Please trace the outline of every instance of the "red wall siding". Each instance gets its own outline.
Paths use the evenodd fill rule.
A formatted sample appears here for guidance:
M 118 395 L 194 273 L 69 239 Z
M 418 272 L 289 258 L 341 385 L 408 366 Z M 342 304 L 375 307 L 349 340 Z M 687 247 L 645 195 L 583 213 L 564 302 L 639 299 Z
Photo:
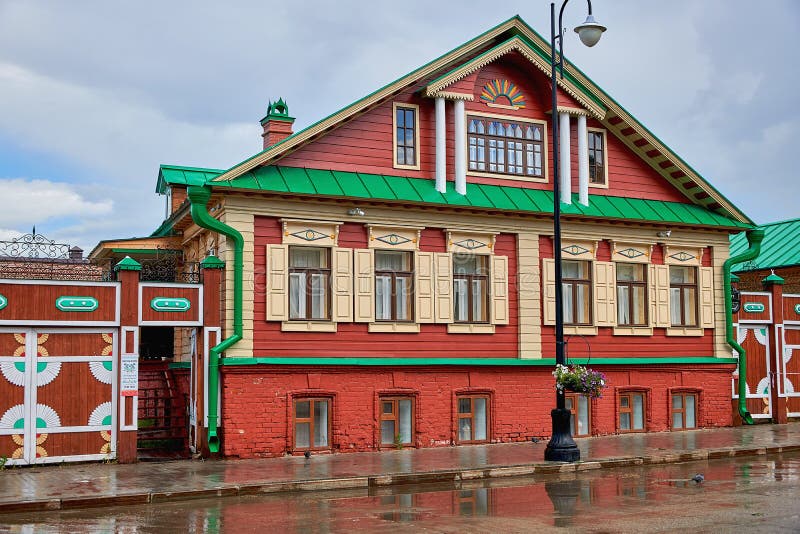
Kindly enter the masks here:
M 666 336 L 666 328 L 654 328 L 653 336 L 613 336 L 613 328 L 598 327 L 598 335 L 587 336 L 583 339 L 589 342 L 589 349 L 583 340 L 574 336 L 570 345 L 570 336 L 567 336 L 569 355 L 577 358 L 592 357 L 604 358 L 635 357 L 663 357 L 714 356 L 713 330 L 707 330 L 703 337 L 694 337 Z M 555 357 L 555 327 L 542 325 L 542 345 L 543 357 Z M 539 240 L 539 252 L 541 258 L 553 258 L 553 244 L 549 237 L 541 236 Z M 598 261 L 610 261 L 611 257 L 610 243 L 601 240 L 598 244 L 597 257 Z M 653 246 L 652 264 L 663 264 L 663 251 L 660 245 Z M 710 264 L 710 252 L 708 248 L 704 256 Z
M 222 368 L 223 453 L 227 456 L 249 457 L 282 455 L 291 448 L 291 414 L 289 409 L 291 395 L 328 396 L 332 398 L 332 442 L 334 451 L 347 452 L 374 450 L 379 439 L 376 409 L 378 395 L 396 392 L 414 395 L 416 399 L 414 444 L 418 447 L 449 446 L 455 438 L 455 395 L 459 392 L 482 392 L 491 395 L 490 418 L 490 437 L 493 442 L 527 441 L 532 437 L 548 437 L 551 428 L 550 411 L 555 401 L 550 367 L 482 368 L 405 368 L 401 369 L 352 367 L 326 368 L 244 366 Z M 699 391 L 698 426 L 729 426 L 731 422 L 730 397 L 730 379 L 733 365 L 709 366 L 645 366 L 630 368 L 615 366 L 595 366 L 606 374 L 609 386 L 604 397 L 592 401 L 592 432 L 596 435 L 616 433 L 617 387 L 642 387 L 647 391 L 647 431 L 667 431 L 670 425 L 669 392 L 671 388 L 690 388 Z
M 367 323 L 339 323 L 337 333 L 282 332 L 280 322 L 265 322 L 265 295 L 263 290 L 256 290 L 254 306 L 254 356 L 346 356 L 359 357 L 372 356 L 395 357 L 461 357 L 516 358 L 518 354 L 517 318 L 518 314 L 516 281 L 517 267 L 515 236 L 502 234 L 497 237 L 496 254 L 509 256 L 509 325 L 497 325 L 494 335 L 460 334 L 448 334 L 445 324 L 422 324 L 418 334 L 369 333 Z M 275 218 L 255 217 L 255 288 L 265 288 L 266 244 L 281 242 L 280 223 Z M 367 234 L 363 225 L 348 222 L 340 227 L 339 247 L 367 248 Z M 423 231 L 420 247 L 424 251 L 445 252 L 444 231 L 429 228 Z
M 420 105 L 420 171 L 393 168 L 392 100 L 383 103 L 280 160 L 279 165 L 406 176 L 433 179 L 435 172 L 435 128 L 434 101 L 414 93 L 422 86 L 412 86 L 400 92 L 393 101 Z M 550 92 L 549 78 L 520 55 L 514 52 L 455 83 L 446 90 L 455 92 L 473 93 L 475 101 L 465 103 L 466 110 L 544 121 L 548 122 L 548 169 L 553 170 L 551 143 Z M 590 188 L 591 194 L 632 197 L 689 203 L 688 199 L 672 186 L 653 169 L 609 132 L 607 136 L 610 181 L 608 189 Z M 484 85 L 494 79 L 508 79 L 522 89 L 527 107 L 516 110 L 489 107 L 479 98 Z M 492 178 L 469 176 L 468 180 L 475 183 L 498 184 L 538 189 L 552 189 L 552 183 L 534 183 L 503 178 Z M 447 103 L 447 155 L 448 181 L 453 181 L 454 172 L 453 105 Z M 571 147 L 572 159 L 573 190 L 577 191 L 578 176 L 577 157 L 577 129 L 573 118 Z M 571 96 L 560 90 L 558 97 L 560 106 L 581 107 Z M 599 122 L 590 119 L 589 126 L 602 127 Z

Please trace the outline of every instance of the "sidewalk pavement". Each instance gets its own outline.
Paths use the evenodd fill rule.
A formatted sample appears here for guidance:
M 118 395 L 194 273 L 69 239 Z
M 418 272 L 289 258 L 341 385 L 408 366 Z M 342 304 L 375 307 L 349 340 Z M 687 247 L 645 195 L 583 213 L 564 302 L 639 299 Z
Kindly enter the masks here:
M 47 466 L 6 468 L 0 472 L 0 513 L 8 513 L 154 503 L 170 500 L 260 494 L 276 492 L 363 488 L 413 483 L 448 482 L 486 478 L 530 475 L 636 465 L 658 464 L 746 455 L 758 455 L 800 450 L 800 422 L 783 425 L 764 425 L 676 432 L 619 435 L 577 439 L 582 461 L 572 465 L 542 461 L 546 442 L 479 445 L 364 453 L 356 453 L 244 460 L 187 460 L 158 463 L 120 464 L 70 464 Z

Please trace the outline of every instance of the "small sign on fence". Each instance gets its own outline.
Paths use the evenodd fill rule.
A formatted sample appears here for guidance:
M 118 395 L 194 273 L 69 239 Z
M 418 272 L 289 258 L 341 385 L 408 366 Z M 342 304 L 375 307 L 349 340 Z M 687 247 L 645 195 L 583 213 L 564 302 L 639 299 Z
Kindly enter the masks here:
M 138 355 L 134 354 L 123 354 L 121 357 L 120 391 L 122 396 L 138 396 Z

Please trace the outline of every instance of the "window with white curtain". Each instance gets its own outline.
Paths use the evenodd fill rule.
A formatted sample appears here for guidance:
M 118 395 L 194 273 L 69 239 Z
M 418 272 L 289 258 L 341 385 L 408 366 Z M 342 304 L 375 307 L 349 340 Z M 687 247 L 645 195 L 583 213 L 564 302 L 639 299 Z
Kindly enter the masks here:
M 647 309 L 647 296 L 646 265 L 642 264 L 622 263 L 616 263 L 617 309 L 617 324 L 621 326 L 644 326 L 648 324 Z
M 399 446 L 397 445 L 409 446 L 413 444 L 413 398 L 409 397 L 386 397 L 380 399 L 381 409 L 381 446 Z
M 637 432 L 645 430 L 646 410 L 646 394 L 642 392 L 632 392 L 630 393 L 623 393 L 619 395 L 619 403 L 618 407 L 619 419 L 619 432 Z
M 457 434 L 459 443 L 475 443 L 488 441 L 489 399 L 488 395 L 466 395 L 458 397 L 457 401 L 458 405 L 458 423 Z
M 295 399 L 294 404 L 293 420 L 294 426 L 294 450 L 309 450 L 330 448 L 329 440 L 330 426 L 329 412 L 330 408 L 330 399 L 320 398 L 310 398 L 306 399 Z
M 697 326 L 697 267 L 669 265 L 670 283 L 670 310 L 671 324 L 674 326 Z
M 327 248 L 299 247 L 289 247 L 289 302 L 290 320 L 330 320 L 330 297 L 329 293 L 330 283 L 330 252 Z
M 413 256 L 411 252 L 375 250 L 375 296 L 376 300 L 375 313 L 376 321 L 411 321 L 413 316 Z
M 562 292 L 564 325 L 587 325 L 591 324 L 591 268 L 591 262 L 575 260 L 562 260 Z
M 453 254 L 453 263 L 454 305 L 455 322 L 476 323 L 488 322 L 488 256 L 471 254 Z
M 570 410 L 570 430 L 573 437 L 587 436 L 590 435 L 590 404 L 587 396 L 574 393 L 569 393 L 565 395 L 565 405 L 566 409 Z

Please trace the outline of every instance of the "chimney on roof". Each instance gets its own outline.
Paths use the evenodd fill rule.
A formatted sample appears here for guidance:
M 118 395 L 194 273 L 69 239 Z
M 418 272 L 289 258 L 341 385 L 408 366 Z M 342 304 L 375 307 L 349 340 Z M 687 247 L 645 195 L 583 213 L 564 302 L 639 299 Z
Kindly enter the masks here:
M 70 260 L 82 260 L 83 258 L 83 250 L 76 246 L 74 246 L 69 249 L 69 256 L 68 256 Z
M 263 128 L 263 148 L 266 149 L 275 144 L 292 135 L 292 125 L 295 119 L 288 115 L 288 106 L 281 97 L 276 103 L 270 101 L 266 116 L 260 122 Z

